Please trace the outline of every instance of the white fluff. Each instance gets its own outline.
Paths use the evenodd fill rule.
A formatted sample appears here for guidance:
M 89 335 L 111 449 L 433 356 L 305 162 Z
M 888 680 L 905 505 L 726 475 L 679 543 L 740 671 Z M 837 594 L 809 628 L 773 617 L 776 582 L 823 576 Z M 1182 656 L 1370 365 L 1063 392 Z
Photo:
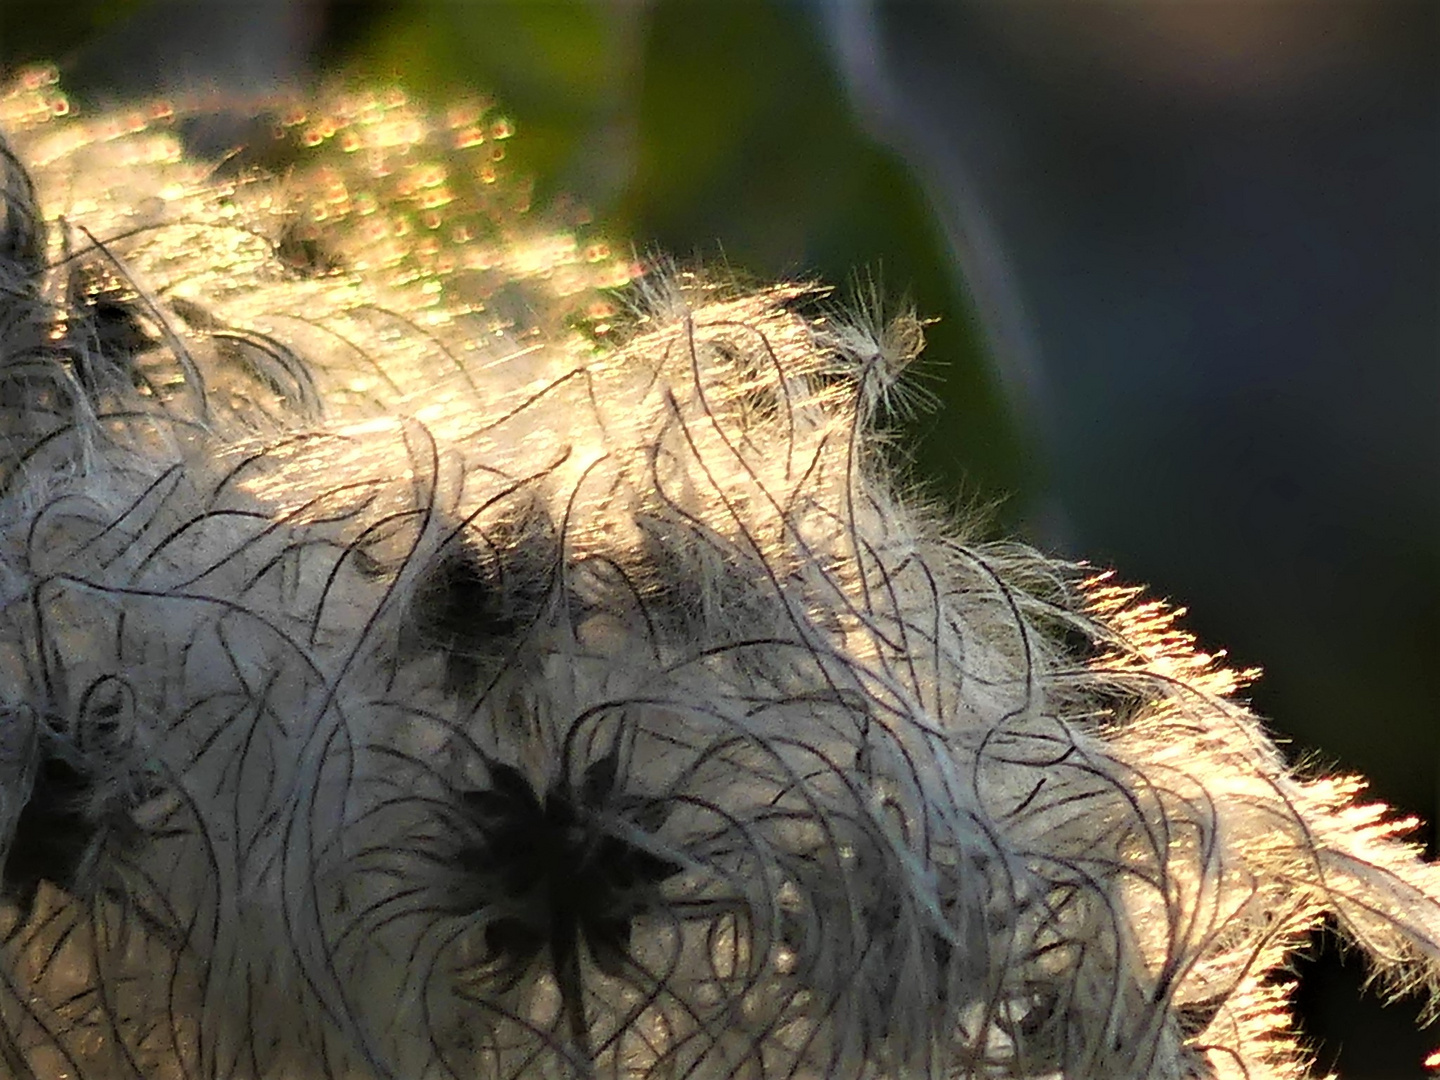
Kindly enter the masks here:
M 1021 546 L 984 543 L 896 495 L 871 424 L 919 344 L 919 325 L 809 314 L 807 289 L 736 290 L 673 271 L 614 293 L 630 271 L 603 251 L 524 223 L 514 185 L 490 182 L 506 125 L 478 106 L 432 123 L 393 92 L 280 111 L 256 129 L 293 159 L 274 177 L 185 159 L 165 106 L 76 121 L 46 72 L 30 72 L 1 100 L 0 191 L 0 892 L 0 1069 L 14 1078 L 807 1078 L 1285 1079 L 1303 1074 L 1287 1011 L 1287 957 L 1328 914 L 1398 988 L 1440 973 L 1440 878 L 1353 778 L 1297 777 L 1233 693 L 1242 678 L 1196 650 L 1163 606 Z

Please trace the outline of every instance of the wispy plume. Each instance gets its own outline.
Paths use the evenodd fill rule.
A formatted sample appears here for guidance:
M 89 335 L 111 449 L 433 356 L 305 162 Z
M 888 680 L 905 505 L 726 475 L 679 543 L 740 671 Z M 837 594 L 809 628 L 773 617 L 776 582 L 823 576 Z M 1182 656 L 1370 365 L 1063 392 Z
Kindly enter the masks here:
M 1433 989 L 1440 969 L 1440 876 L 1354 778 L 1297 775 L 1235 693 L 1249 677 L 1200 652 L 1169 610 L 1091 570 L 993 541 L 897 497 L 875 426 L 907 400 L 904 370 L 922 347 L 921 321 L 870 296 L 843 318 L 811 287 L 746 288 L 671 267 L 648 273 L 535 211 L 502 164 L 511 122 L 480 101 L 432 118 L 393 90 L 258 107 L 246 147 L 203 162 L 184 143 L 213 107 L 173 102 L 76 119 L 48 71 L 30 71 L 0 102 L 0 598 L 0 1068 L 18 1078 L 828 1078 L 1283 1080 L 1304 1074 L 1287 1002 L 1291 956 L 1329 918 L 1395 990 Z

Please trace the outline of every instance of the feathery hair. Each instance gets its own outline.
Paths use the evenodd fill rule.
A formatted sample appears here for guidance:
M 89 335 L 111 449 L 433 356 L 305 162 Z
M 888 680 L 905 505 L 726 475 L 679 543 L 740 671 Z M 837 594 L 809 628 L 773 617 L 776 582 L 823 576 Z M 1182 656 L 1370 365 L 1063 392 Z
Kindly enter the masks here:
M 1234 693 L 1246 678 L 1199 652 L 1168 610 L 1109 580 L 1014 544 L 988 543 L 896 494 L 873 427 L 920 343 L 920 323 L 820 315 L 806 286 L 744 290 L 675 270 L 641 276 L 601 245 L 528 220 L 523 187 L 496 175 L 509 125 L 481 102 L 432 120 L 394 91 L 261 111 L 246 152 L 196 160 L 213 115 L 163 104 L 77 120 L 48 72 L 35 70 L 0 102 L 0 552 L 0 1074 L 25 1080 L 447 1078 L 1284 1080 L 1305 1067 L 1288 1015 L 1287 957 L 1328 916 L 1398 990 L 1435 982 L 1440 968 L 1440 876 L 1354 778 L 1296 776 Z

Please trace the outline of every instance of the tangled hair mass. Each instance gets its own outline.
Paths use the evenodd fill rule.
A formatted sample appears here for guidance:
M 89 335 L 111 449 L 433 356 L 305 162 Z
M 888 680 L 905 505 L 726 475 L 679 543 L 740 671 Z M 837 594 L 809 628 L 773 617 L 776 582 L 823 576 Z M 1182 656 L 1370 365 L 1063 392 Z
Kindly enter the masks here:
M 526 189 L 501 174 L 506 122 L 481 101 L 432 119 L 393 91 L 259 110 L 220 155 L 197 152 L 219 120 L 170 103 L 77 120 L 47 71 L 28 71 L 0 104 L 0 619 L 0 1074 L 20 1080 L 497 1080 L 501 1078 L 1283 1080 L 1306 1068 L 1288 1013 L 1288 957 L 1328 917 L 1397 991 L 1435 984 L 1440 968 L 1440 878 L 1356 778 L 1296 775 L 1234 693 L 1245 678 L 1198 651 L 1167 609 L 1086 569 L 976 536 L 897 492 L 876 430 L 922 335 L 913 317 L 839 316 L 812 287 L 740 288 L 671 269 L 647 274 L 525 211 Z

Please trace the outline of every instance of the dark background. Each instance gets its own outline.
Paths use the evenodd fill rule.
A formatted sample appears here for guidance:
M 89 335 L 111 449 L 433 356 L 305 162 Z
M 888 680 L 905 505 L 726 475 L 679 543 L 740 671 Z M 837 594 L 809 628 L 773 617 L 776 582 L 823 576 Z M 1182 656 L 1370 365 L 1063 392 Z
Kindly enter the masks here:
M 213 90 L 238 99 L 343 80 L 398 79 L 424 99 L 490 90 L 518 121 L 511 159 L 536 179 L 539 206 L 565 196 L 588 205 L 611 237 L 765 277 L 814 277 L 843 286 L 858 268 L 933 318 L 923 376 L 942 406 L 913 420 L 902 469 L 956 507 L 987 507 L 998 529 L 1109 566 L 1190 607 L 1189 626 L 1240 664 L 1266 669 L 1251 695 L 1299 759 L 1360 770 L 1399 808 L 1435 819 L 1440 740 L 1440 5 L 1406 0 L 1224 0 L 904 3 L 641 0 L 340 2 L 336 0 L 0 0 L 0 70 L 47 58 L 82 110 L 142 95 Z M 1321 1040 L 1321 1061 L 1349 1080 L 1412 1080 L 1440 1035 L 1419 1036 L 1414 1001 L 1384 1011 L 1359 993 L 1360 973 L 1327 951 L 1302 969 L 1307 1029 Z

